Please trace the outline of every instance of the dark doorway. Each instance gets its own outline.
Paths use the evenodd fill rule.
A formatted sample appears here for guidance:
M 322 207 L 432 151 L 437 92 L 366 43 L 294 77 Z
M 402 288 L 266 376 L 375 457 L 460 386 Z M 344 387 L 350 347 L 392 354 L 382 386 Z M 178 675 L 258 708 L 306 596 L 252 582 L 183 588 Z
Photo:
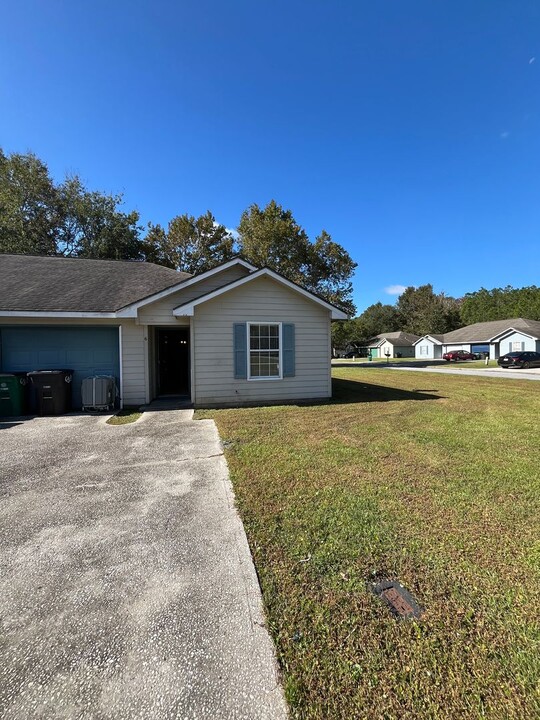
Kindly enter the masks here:
M 157 360 L 157 395 L 190 395 L 190 369 L 189 328 L 156 328 Z

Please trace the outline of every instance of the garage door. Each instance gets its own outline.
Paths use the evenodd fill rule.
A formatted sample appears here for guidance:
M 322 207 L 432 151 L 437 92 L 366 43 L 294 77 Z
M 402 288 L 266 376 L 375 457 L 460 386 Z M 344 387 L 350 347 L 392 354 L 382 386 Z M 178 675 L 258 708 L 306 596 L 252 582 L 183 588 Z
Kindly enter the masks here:
M 83 378 L 96 374 L 112 375 L 119 379 L 119 353 L 118 328 L 114 327 L 27 327 L 0 327 L 1 370 L 5 372 L 28 371 L 42 369 L 71 369 L 75 370 L 73 382 L 73 407 L 81 408 L 81 383 Z

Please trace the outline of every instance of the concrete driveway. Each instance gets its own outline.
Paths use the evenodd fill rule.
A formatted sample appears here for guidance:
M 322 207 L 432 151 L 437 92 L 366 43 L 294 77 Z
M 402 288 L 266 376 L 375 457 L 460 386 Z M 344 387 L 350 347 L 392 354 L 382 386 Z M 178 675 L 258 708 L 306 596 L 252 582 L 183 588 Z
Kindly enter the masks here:
M 99 719 L 285 719 L 286 713 L 271 642 L 264 625 L 259 588 L 243 529 L 235 510 L 225 461 L 213 421 L 191 421 L 191 410 L 146 413 L 138 423 L 116 427 L 106 425 L 103 418 L 80 416 L 0 422 L 0 543 L 0 611 L 2 619 L 0 646 L 0 716 L 6 720 L 40 718 Z

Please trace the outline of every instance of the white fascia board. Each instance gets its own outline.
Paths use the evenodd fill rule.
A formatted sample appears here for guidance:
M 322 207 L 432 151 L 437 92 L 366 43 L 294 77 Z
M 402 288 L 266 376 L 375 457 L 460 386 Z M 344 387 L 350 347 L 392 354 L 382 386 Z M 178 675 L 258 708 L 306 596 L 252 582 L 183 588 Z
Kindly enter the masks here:
M 119 310 L 117 314 L 120 317 L 136 317 L 138 309 L 162 299 L 175 292 L 182 290 L 206 279 L 216 274 L 236 265 L 241 265 L 251 272 L 255 271 L 257 268 L 244 260 L 240 259 L 233 259 L 210 270 L 183 281 L 175 285 Z
M 190 302 L 173 309 L 173 316 L 193 316 L 195 307 L 220 295 L 241 286 L 258 278 L 266 276 L 271 278 L 330 311 L 332 320 L 345 320 L 349 317 L 342 311 L 297 285 L 279 275 L 268 268 L 263 268 L 227 285 Z
M 511 327 L 510 327 L 494 336 L 485 342 L 490 342 L 499 341 L 503 339 L 507 336 L 514 333 L 518 333 L 530 338 L 536 340 L 540 339 L 536 336 L 530 334 L 523 330 Z
M 117 318 L 118 314 L 114 312 L 83 312 L 61 311 L 10 311 L 0 310 L 0 317 L 40 318 L 46 319 L 49 318 Z
M 413 347 L 414 346 L 419 343 L 423 340 L 429 340 L 437 345 L 444 345 L 445 343 L 438 340 L 429 335 L 421 336 L 418 340 L 413 343 Z

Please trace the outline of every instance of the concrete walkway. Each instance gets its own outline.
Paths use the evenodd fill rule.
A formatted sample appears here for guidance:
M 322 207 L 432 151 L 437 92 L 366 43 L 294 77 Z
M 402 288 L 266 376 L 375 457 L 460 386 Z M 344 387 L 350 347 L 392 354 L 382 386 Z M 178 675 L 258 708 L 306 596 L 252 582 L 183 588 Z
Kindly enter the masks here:
M 136 424 L 112 427 L 99 417 L 71 416 L 0 423 L 2 463 L 0 473 L 0 612 L 3 624 L 0 648 L 0 715 L 4 720 L 59 719 L 81 720 L 228 719 L 284 719 L 286 712 L 271 641 L 264 626 L 259 588 L 242 525 L 235 510 L 228 472 L 213 421 L 193 421 L 190 409 L 147 413 Z

